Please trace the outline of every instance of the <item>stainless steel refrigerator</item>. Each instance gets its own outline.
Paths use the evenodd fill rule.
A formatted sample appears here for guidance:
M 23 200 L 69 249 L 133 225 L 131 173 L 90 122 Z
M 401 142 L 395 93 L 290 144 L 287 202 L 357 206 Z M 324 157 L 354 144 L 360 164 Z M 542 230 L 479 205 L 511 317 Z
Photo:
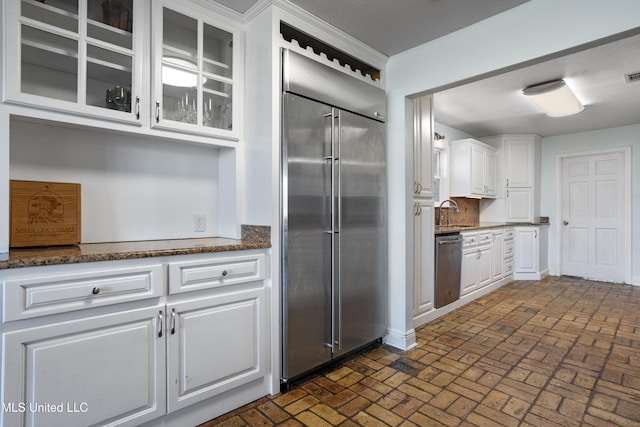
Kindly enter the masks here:
M 282 387 L 286 390 L 290 380 L 382 337 L 387 326 L 387 223 L 386 144 L 384 118 L 385 96 L 382 90 L 296 53 L 284 49 L 283 54 L 282 181 L 282 240 L 283 246 L 282 281 Z

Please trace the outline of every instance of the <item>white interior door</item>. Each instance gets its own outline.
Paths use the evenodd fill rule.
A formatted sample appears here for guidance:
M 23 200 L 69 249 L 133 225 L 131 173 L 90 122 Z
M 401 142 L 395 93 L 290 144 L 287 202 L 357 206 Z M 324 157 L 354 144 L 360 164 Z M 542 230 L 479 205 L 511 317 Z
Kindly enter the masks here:
M 625 175 L 625 160 L 623 151 L 563 158 L 561 167 L 562 181 L 562 216 L 561 247 L 562 255 L 561 274 L 606 281 L 624 282 L 626 267 L 625 244 L 630 230 L 626 230 Z

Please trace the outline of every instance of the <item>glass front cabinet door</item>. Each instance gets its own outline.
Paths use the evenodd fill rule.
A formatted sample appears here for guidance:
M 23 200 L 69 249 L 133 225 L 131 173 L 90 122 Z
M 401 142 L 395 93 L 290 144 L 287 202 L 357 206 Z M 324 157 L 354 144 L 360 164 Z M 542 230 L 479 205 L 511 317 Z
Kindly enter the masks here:
M 71 111 L 78 114 L 110 119 L 135 122 L 140 119 L 142 29 L 140 16 L 142 2 L 130 0 L 14 0 L 5 2 L 7 78 L 5 101 L 20 103 L 47 109 Z
M 164 6 L 153 10 L 154 39 L 153 82 L 154 115 L 151 120 L 154 127 L 167 128 L 180 131 L 215 135 L 225 138 L 233 139 L 237 138 L 237 127 L 235 121 L 237 107 L 234 103 L 237 71 L 235 66 L 237 59 L 234 54 L 234 44 L 238 32 L 220 22 L 213 24 L 211 18 L 188 11 L 178 9 L 176 5 L 170 2 L 165 2 Z

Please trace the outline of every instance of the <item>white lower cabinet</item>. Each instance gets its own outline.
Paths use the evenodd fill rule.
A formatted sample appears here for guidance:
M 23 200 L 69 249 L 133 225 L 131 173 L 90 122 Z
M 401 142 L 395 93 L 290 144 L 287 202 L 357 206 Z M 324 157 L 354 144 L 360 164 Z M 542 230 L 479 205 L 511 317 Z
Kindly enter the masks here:
M 4 334 L 3 363 L 3 408 L 1 426 L 78 426 L 101 425 L 135 426 L 165 414 L 166 395 L 165 390 L 165 340 L 160 335 L 162 306 L 103 315 L 16 330 Z
M 167 305 L 167 355 L 168 377 L 168 411 L 170 412 L 209 398 L 261 377 L 265 374 L 265 338 L 266 328 L 264 287 L 193 300 Z
M 433 202 L 429 200 L 421 200 L 414 203 L 414 306 L 413 310 L 414 318 L 414 326 L 418 326 L 421 323 L 416 321 L 418 317 L 433 308 L 434 286 L 434 236 L 433 232 L 434 226 L 434 213 Z
M 0 282 L 3 288 L 3 308 L 23 306 L 24 294 L 39 296 L 29 300 L 36 305 L 26 311 L 25 318 L 19 316 L 5 317 L 0 326 L 2 334 L 2 407 L 0 426 L 137 426 L 192 405 L 225 393 L 225 408 L 234 403 L 233 390 L 268 375 L 268 330 L 267 289 L 265 285 L 265 253 L 185 256 L 164 259 L 165 263 L 146 264 L 127 261 L 112 261 L 93 264 L 26 268 L 0 271 Z M 165 293 L 171 287 L 164 272 L 172 270 L 171 265 L 183 267 L 198 266 L 201 281 L 211 281 L 211 288 L 188 292 L 182 290 L 174 295 Z M 250 393 L 244 388 L 239 406 L 269 393 L 259 380 Z M 202 422 L 221 414 L 210 412 Z M 37 302 L 45 305 L 39 317 Z M 184 425 L 174 419 L 170 425 Z M 72 295 L 65 304 L 64 295 Z M 122 296 L 131 293 L 130 301 Z
M 501 281 L 505 281 L 511 278 L 512 267 L 513 239 L 513 229 L 494 228 L 496 229 L 483 229 L 479 231 L 470 231 L 461 233 L 463 240 L 461 274 L 461 296 Z M 506 243 L 507 241 L 511 242 L 511 247 Z
M 501 229 L 497 229 L 492 231 L 492 249 L 491 254 L 492 272 L 491 276 L 493 281 L 501 279 L 504 275 L 504 233 Z
M 481 266 L 480 258 L 481 256 L 478 247 L 478 241 L 479 237 L 478 232 L 466 232 L 460 234 L 463 238 L 461 277 L 461 296 L 466 294 L 479 288 L 480 281 L 481 276 L 485 276 L 484 280 L 487 280 L 486 276 L 491 274 L 487 274 L 487 266 L 490 272 L 490 261 Z M 488 258 L 485 255 L 485 260 Z
M 486 239 L 491 239 L 491 235 L 487 234 L 483 235 L 479 234 L 477 265 L 477 287 L 481 288 L 491 283 L 492 281 L 492 249 L 491 241 Z M 482 241 L 484 237 L 485 241 Z
M 471 292 L 477 288 L 477 278 L 476 280 L 477 272 L 477 248 L 473 248 L 463 249 L 461 273 L 461 295 Z
M 514 253 L 514 231 L 512 227 L 504 228 L 504 276 L 509 277 L 513 275 L 514 267 L 513 259 Z
M 514 279 L 519 280 L 539 280 L 548 274 L 547 250 L 548 230 L 548 226 L 525 226 L 523 227 L 514 227 L 515 238 L 514 273 Z

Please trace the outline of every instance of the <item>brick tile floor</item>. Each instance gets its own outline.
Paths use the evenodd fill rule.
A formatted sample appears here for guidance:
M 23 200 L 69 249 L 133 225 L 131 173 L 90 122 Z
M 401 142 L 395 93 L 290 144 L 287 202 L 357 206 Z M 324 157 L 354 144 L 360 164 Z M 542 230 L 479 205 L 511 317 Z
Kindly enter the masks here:
M 418 346 L 407 353 L 382 345 L 374 346 L 295 384 L 288 393 L 268 396 L 200 426 L 440 426 L 594 426 L 640 426 L 640 287 L 605 283 L 562 277 L 551 277 L 538 282 L 516 281 L 416 330 Z

